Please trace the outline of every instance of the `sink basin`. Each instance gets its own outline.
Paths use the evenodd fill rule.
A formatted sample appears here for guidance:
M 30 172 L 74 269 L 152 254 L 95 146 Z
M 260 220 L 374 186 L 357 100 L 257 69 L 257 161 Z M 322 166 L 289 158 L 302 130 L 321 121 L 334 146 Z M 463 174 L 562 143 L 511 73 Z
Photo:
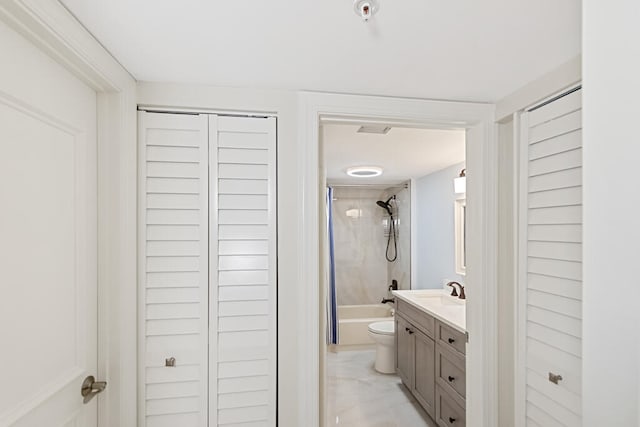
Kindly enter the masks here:
M 436 295 L 417 295 L 413 297 L 418 301 L 424 304 L 443 306 L 458 306 L 462 307 L 464 302 L 455 300 L 455 299 L 444 296 Z

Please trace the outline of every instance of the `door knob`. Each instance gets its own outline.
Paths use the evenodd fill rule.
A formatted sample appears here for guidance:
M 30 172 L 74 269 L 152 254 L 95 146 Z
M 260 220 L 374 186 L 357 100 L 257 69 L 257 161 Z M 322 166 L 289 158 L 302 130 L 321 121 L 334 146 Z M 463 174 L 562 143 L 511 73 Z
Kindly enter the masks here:
M 83 403 L 86 404 L 96 395 L 102 392 L 107 387 L 107 382 L 103 381 L 95 381 L 95 376 L 87 376 L 83 382 L 81 388 L 81 394 L 83 397 Z

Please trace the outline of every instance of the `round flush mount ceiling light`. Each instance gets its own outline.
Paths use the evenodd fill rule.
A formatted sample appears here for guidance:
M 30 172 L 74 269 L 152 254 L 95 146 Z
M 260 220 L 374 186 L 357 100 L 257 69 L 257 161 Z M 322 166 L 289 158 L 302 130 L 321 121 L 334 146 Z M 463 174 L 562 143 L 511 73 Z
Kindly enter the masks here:
M 354 0 L 354 10 L 356 14 L 362 18 L 364 22 L 368 22 L 378 11 L 380 6 L 378 0 Z
M 352 167 L 348 168 L 346 172 L 348 176 L 363 178 L 374 177 L 382 175 L 383 170 L 381 167 L 373 166 L 358 166 L 356 167 Z

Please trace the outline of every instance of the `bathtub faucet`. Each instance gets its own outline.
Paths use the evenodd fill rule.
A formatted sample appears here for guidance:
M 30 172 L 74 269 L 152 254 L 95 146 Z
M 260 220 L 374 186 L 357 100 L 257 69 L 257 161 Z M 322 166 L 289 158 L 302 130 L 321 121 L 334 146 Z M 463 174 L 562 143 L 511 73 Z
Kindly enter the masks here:
M 383 304 L 390 303 L 388 302 L 395 303 L 395 298 L 383 298 L 381 302 Z

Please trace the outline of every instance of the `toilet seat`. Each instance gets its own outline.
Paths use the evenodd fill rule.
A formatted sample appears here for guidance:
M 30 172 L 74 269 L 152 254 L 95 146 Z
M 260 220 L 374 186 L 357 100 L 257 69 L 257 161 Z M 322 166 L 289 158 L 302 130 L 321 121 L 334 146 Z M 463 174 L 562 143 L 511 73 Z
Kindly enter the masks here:
M 384 335 L 394 335 L 395 331 L 395 322 L 392 320 L 386 321 L 375 322 L 368 325 L 368 329 L 370 333 Z

